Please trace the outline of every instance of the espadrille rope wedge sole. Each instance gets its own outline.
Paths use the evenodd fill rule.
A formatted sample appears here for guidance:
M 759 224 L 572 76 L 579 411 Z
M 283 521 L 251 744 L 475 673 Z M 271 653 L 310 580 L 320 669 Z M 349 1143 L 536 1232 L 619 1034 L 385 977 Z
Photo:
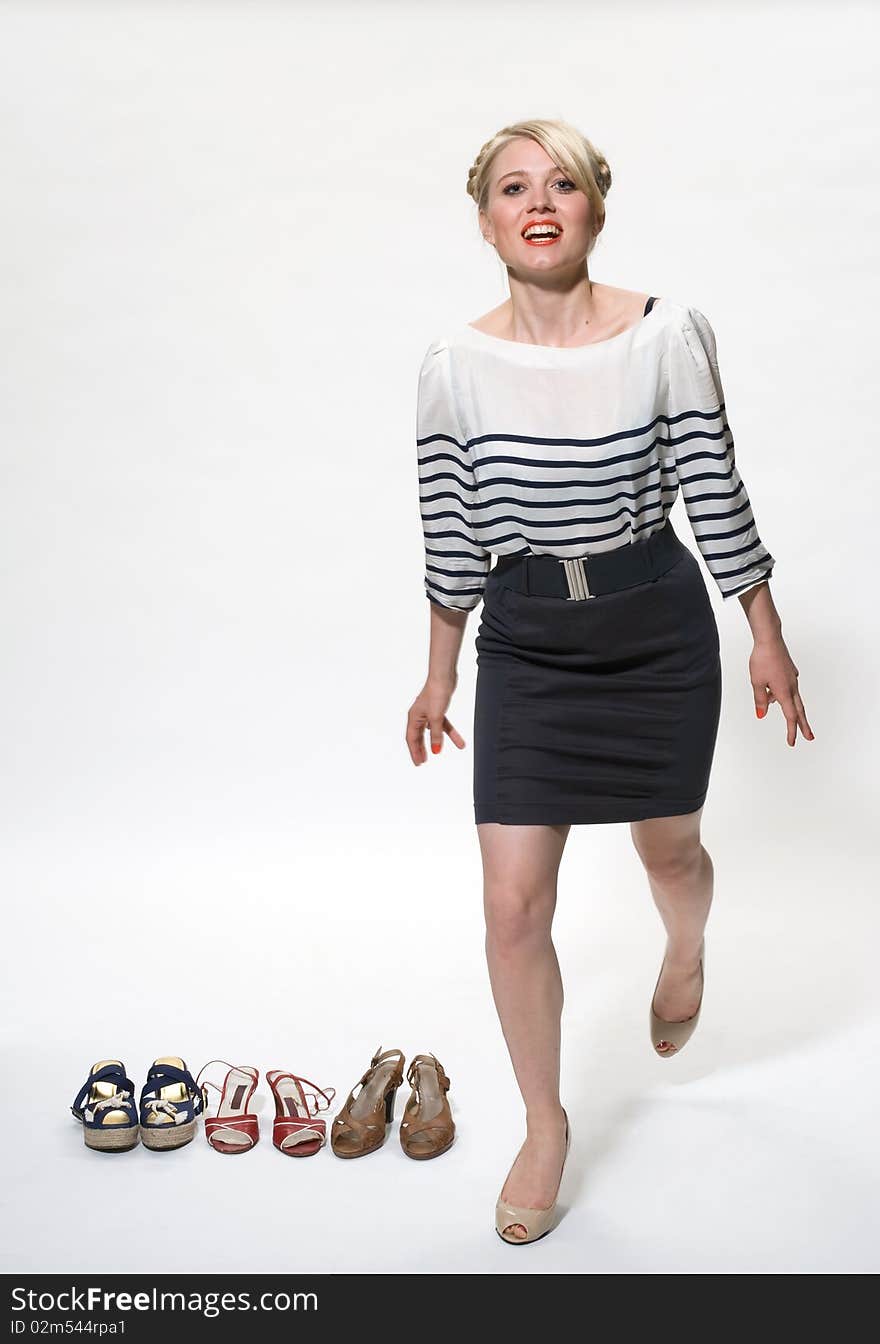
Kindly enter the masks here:
M 200 1088 L 180 1057 L 158 1057 L 150 1068 L 140 1098 L 140 1133 L 143 1144 L 148 1148 L 159 1151 L 179 1148 L 190 1142 L 195 1136 L 197 1119 L 206 1110 L 207 1098 L 205 1091 Z
M 134 1097 L 134 1084 L 126 1075 L 125 1067 L 120 1060 L 101 1060 L 93 1065 L 86 1081 L 77 1094 L 71 1107 L 72 1114 L 81 1124 L 85 1145 L 94 1150 L 108 1152 L 126 1151 L 137 1145 L 139 1136 L 138 1113 Z

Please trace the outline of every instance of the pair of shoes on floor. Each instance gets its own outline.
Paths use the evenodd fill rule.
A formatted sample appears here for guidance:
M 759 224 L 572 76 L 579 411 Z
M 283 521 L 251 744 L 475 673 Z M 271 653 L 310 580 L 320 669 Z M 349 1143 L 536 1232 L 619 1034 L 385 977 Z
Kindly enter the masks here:
M 333 1121 L 330 1145 L 335 1155 L 342 1158 L 360 1157 L 381 1148 L 387 1139 L 387 1127 L 393 1120 L 397 1090 L 403 1082 L 404 1053 L 396 1047 L 382 1052 L 381 1047 L 373 1055 L 369 1067 L 351 1090 L 345 1103 Z M 451 1147 L 455 1136 L 455 1126 L 447 1096 L 451 1082 L 434 1054 L 417 1054 L 411 1061 L 405 1076 L 411 1088 L 399 1133 L 401 1147 L 406 1155 L 416 1160 L 426 1160 L 439 1156 Z
M 498 1197 L 495 1213 L 495 1229 L 502 1240 L 509 1244 L 520 1245 L 531 1243 L 548 1234 L 555 1226 L 558 1198 L 570 1146 L 571 1133 L 568 1115 L 563 1108 L 565 1119 L 565 1148 L 556 1193 L 550 1207 L 536 1208 L 515 1205 Z M 513 1230 L 518 1226 L 524 1229 L 525 1235 L 521 1235 Z
M 701 984 L 700 1001 L 696 1010 L 689 1018 L 679 1021 L 668 1021 L 659 1017 L 654 1010 L 654 1000 L 665 963 L 665 955 L 658 977 L 650 1005 L 649 1016 L 650 1036 L 655 1051 L 662 1059 L 680 1053 L 697 1027 L 702 1006 L 705 971 L 705 937 L 701 944 L 700 959 Z M 664 1044 L 667 1048 L 661 1048 Z
M 206 1096 L 180 1057 L 167 1056 L 155 1059 L 141 1092 L 139 1106 L 135 1101 L 135 1088 L 121 1060 L 102 1060 L 93 1065 L 88 1076 L 71 1105 L 71 1113 L 81 1123 L 85 1145 L 97 1151 L 114 1152 L 131 1150 L 141 1140 L 146 1147 L 157 1150 L 177 1149 L 190 1142 L 194 1136 L 198 1117 L 205 1111 Z
M 326 1144 L 326 1121 L 318 1116 L 318 1111 L 328 1109 L 336 1090 L 332 1087 L 323 1089 L 306 1079 L 284 1070 L 271 1070 L 265 1075 L 276 1105 L 273 1125 L 273 1144 L 284 1156 L 305 1157 L 315 1155 Z M 228 1155 L 240 1154 L 253 1148 L 259 1140 L 259 1116 L 247 1109 L 259 1081 L 259 1071 L 251 1065 L 230 1065 L 227 1061 L 212 1060 L 202 1068 L 199 1077 L 211 1064 L 221 1063 L 228 1069 L 221 1087 L 206 1078 L 205 1083 L 220 1094 L 216 1113 L 205 1118 L 206 1140 L 217 1152 Z M 318 1099 L 324 1097 L 324 1106 Z

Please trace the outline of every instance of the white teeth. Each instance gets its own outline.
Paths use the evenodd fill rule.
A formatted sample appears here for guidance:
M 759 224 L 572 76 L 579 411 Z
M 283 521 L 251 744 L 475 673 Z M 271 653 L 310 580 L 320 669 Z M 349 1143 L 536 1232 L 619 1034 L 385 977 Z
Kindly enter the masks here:
M 547 236 L 552 237 L 559 236 L 561 230 L 554 226 L 535 226 L 528 229 L 524 232 L 523 237 L 527 239 Z

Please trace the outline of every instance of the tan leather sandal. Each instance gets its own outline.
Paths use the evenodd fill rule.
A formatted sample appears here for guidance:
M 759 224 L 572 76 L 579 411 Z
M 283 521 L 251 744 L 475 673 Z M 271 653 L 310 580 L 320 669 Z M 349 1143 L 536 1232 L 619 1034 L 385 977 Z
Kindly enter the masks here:
M 660 969 L 651 1002 L 649 1016 L 651 1040 L 655 1051 L 661 1058 L 667 1058 L 680 1052 L 692 1035 L 698 1023 L 702 1006 L 705 969 L 705 937 L 701 945 L 700 965 L 701 975 L 701 985 L 700 1002 L 694 1014 L 685 1020 L 677 1021 L 668 1021 L 661 1018 L 654 1012 L 654 998 L 662 974 L 665 957 Z M 661 1041 L 674 1048 L 663 1050 L 659 1049 Z
M 563 1111 L 565 1115 L 566 1129 L 565 1149 L 557 1191 L 552 1204 L 548 1208 L 538 1209 L 513 1205 L 499 1197 L 496 1206 L 496 1230 L 501 1239 L 512 1245 L 528 1244 L 548 1234 L 554 1227 L 559 1192 L 570 1146 L 570 1127 L 567 1112 Z M 515 1225 L 520 1225 L 526 1229 L 526 1237 L 518 1236 L 511 1231 Z
M 405 1108 L 399 1134 L 401 1146 L 406 1155 L 416 1160 L 426 1160 L 440 1155 L 452 1145 L 455 1135 L 455 1126 L 446 1094 L 450 1086 L 450 1081 L 442 1066 L 432 1053 L 416 1055 L 410 1063 L 406 1076 L 412 1091 Z
M 344 1158 L 355 1158 L 374 1151 L 383 1145 L 387 1136 L 387 1125 L 392 1121 L 397 1090 L 403 1081 L 404 1054 L 396 1047 L 382 1052 L 380 1047 L 372 1057 L 370 1066 L 351 1090 L 345 1103 L 333 1122 L 331 1130 L 331 1148 L 335 1155 Z M 360 1089 L 355 1097 L 355 1088 Z

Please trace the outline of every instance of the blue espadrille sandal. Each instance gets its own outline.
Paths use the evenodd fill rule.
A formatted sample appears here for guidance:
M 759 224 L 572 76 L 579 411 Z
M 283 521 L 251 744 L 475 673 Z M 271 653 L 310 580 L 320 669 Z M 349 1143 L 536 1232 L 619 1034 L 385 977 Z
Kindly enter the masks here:
M 176 1149 L 191 1141 L 195 1135 L 197 1118 L 204 1113 L 207 1106 L 206 1091 L 198 1085 L 180 1057 L 158 1057 L 149 1070 L 140 1098 L 140 1135 L 145 1147 L 156 1150 Z
M 134 1095 L 134 1084 L 126 1075 L 125 1067 L 120 1060 L 102 1060 L 92 1066 L 88 1078 L 78 1092 L 70 1109 L 74 1117 L 81 1122 L 84 1141 L 87 1146 L 95 1150 L 113 1152 L 129 1150 L 137 1144 L 139 1136 L 138 1113 Z

